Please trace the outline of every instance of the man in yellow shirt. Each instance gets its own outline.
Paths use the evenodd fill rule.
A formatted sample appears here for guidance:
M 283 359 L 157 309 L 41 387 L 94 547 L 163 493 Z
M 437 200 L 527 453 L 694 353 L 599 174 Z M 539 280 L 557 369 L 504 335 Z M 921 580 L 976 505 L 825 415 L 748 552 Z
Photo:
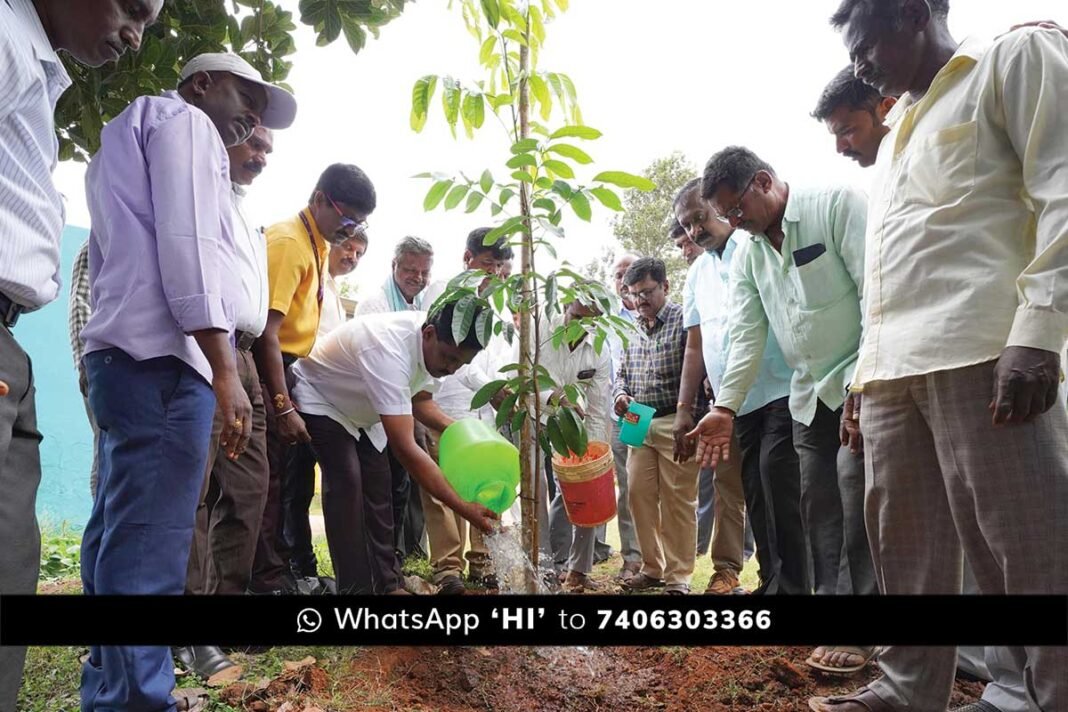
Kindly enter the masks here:
M 307 206 L 294 217 L 266 229 L 268 262 L 269 308 L 266 328 L 252 349 L 264 388 L 264 398 L 267 405 L 267 436 L 270 477 L 268 492 L 249 589 L 254 593 L 295 592 L 280 530 L 281 492 L 289 445 L 311 441 L 304 423 L 290 397 L 290 368 L 297 359 L 308 355 L 314 346 L 323 303 L 328 266 L 329 245 L 353 239 L 363 239 L 367 217 L 376 207 L 376 194 L 371 181 L 360 168 L 347 164 L 332 164 L 321 175 Z
M 1063 553 L 1068 547 L 1068 415 L 1058 402 L 1060 354 L 1068 334 L 1068 103 L 1063 92 L 1050 89 L 1068 85 L 1068 40 L 1057 30 L 1028 28 L 1001 37 L 991 45 L 969 40 L 959 44 L 949 35 L 947 0 L 845 0 L 831 22 L 841 30 L 857 75 L 885 96 L 902 95 L 886 120 L 891 129 L 880 148 L 868 224 L 865 278 L 865 331 L 851 387 L 858 392 L 867 469 L 867 524 L 881 590 L 892 595 L 960 593 L 963 549 L 983 594 L 1062 594 L 1068 592 L 1068 572 Z M 810 699 L 810 708 L 822 712 L 885 712 L 889 710 L 944 710 L 948 704 L 956 661 L 955 648 L 894 646 L 879 656 L 883 677 L 849 697 Z M 1068 648 L 1014 648 L 1031 710 L 1060 710 L 1068 707 Z M 997 708 L 985 701 L 964 709 L 989 711 Z

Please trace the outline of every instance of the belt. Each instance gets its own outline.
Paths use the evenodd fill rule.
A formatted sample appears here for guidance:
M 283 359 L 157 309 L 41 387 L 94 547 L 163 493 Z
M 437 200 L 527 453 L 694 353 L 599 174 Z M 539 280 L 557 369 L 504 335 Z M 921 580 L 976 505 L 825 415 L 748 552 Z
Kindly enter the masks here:
M 250 332 L 240 331 L 235 331 L 235 344 L 237 349 L 241 351 L 250 351 L 257 337 Z
M 655 409 L 654 413 L 653 418 L 657 418 L 669 415 L 675 414 L 677 410 L 677 406 L 666 406 Z
M 20 315 L 26 308 L 21 305 L 14 302 L 1 292 L 0 295 L 0 323 L 9 328 L 14 327 Z

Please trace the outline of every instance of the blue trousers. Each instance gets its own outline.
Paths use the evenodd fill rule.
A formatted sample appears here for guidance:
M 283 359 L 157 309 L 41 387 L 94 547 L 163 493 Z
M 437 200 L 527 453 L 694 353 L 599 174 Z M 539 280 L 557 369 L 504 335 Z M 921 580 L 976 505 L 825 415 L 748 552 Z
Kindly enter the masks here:
M 138 362 L 117 348 L 89 353 L 85 358 L 90 405 L 100 427 L 98 493 L 83 536 L 81 562 L 83 587 L 86 595 L 183 595 L 196 510 L 205 472 L 208 444 L 216 402 L 211 386 L 194 370 L 176 357 L 163 357 Z M 173 663 L 168 646 L 92 646 L 81 675 L 81 712 L 169 712 L 175 709 Z

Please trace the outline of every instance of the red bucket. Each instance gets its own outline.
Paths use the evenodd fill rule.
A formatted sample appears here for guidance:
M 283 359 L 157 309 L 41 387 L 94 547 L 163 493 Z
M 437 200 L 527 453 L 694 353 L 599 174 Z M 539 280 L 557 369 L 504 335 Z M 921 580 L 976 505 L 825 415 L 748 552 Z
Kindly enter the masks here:
M 584 461 L 576 464 L 566 464 L 558 454 L 552 455 L 553 469 L 559 483 L 568 517 L 572 524 L 583 527 L 594 527 L 605 523 L 616 516 L 615 474 L 611 449 L 607 443 L 596 441 L 589 443 Z

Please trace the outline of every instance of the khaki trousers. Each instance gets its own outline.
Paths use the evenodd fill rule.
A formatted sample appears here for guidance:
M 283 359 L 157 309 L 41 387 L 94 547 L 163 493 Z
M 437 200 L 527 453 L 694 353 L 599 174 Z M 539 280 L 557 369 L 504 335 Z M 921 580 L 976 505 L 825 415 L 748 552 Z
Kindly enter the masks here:
M 464 547 L 469 533 L 470 549 L 466 554 L 470 577 L 480 577 L 489 574 L 492 569 L 488 551 L 481 532 L 447 506 L 424 490 L 420 489 L 429 547 L 430 562 L 433 572 L 433 583 L 438 584 L 447 576 L 462 576 L 464 565 Z M 427 428 L 427 450 L 434 461 L 438 462 L 438 444 L 442 433 Z
M 719 463 L 715 469 L 714 478 L 714 501 L 713 506 L 714 516 L 710 550 L 714 571 L 729 570 L 740 576 L 744 563 L 745 517 L 745 501 L 742 482 L 742 451 L 736 436 L 732 438 L 731 450 L 732 456 L 728 461 Z
M 673 415 L 653 419 L 643 447 L 630 448 L 627 465 L 629 506 L 632 514 L 642 557 L 642 573 L 667 583 L 689 585 L 696 558 L 696 513 L 698 494 L 698 463 L 693 460 L 680 464 L 673 462 Z
M 861 422 L 865 438 L 866 491 L 865 514 L 879 589 L 886 594 L 961 594 L 962 548 L 982 594 L 1068 594 L 1068 443 L 1068 420 L 1061 395 L 1051 409 L 1028 424 L 993 427 L 988 407 L 993 389 L 993 362 L 865 386 Z M 878 659 L 884 675 L 869 686 L 885 701 L 899 709 L 942 712 L 948 705 L 957 659 L 956 647 L 889 647 Z M 1025 683 L 1030 710 L 1068 710 L 1068 647 L 1004 648 L 1015 661 Z

